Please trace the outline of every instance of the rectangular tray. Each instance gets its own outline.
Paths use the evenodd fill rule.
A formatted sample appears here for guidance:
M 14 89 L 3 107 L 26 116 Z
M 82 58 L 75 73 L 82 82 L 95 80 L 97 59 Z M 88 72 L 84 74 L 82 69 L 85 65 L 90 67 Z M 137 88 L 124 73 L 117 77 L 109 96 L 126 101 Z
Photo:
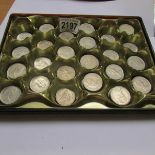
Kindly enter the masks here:
M 11 113 L 28 114 L 32 113 L 53 114 L 59 113 L 72 114 L 79 113 L 86 114 L 93 113 L 97 114 L 106 113 L 116 114 L 125 113 L 154 113 L 155 103 L 155 61 L 154 52 L 152 47 L 144 25 L 142 19 L 136 16 L 113 16 L 91 15 L 46 14 L 22 14 L 11 14 L 3 37 L 0 49 L 1 55 L 0 66 L 1 64 L 0 79 L 1 84 L 0 87 L 0 100 L 2 98 L 7 99 L 3 96 L 1 91 L 7 86 L 14 85 L 21 88 L 22 96 L 20 96 L 19 100 L 11 104 L 0 101 L 0 114 L 6 113 L 7 114 Z M 122 86 L 128 89 L 131 96 L 131 99 L 128 104 L 122 106 L 117 104 L 109 97 L 110 91 L 114 86 Z M 59 89 L 65 87 L 75 92 L 75 102 L 70 106 L 61 106 L 55 102 L 55 94 Z M 97 91 L 93 92 L 87 89 L 82 82 L 85 75 L 92 72 L 100 75 L 103 83 L 102 88 Z M 34 93 L 30 87 L 29 84 L 33 76 L 45 75 L 50 81 L 50 85 L 48 89 L 42 93 Z M 142 76 L 149 80 L 151 85 L 151 89 L 149 93 L 145 94 L 135 90 L 130 80 L 137 76 Z M 56 74 L 57 69 L 65 64 L 75 68 L 75 79 L 65 82 L 59 79 Z M 8 78 L 8 67 L 15 63 L 21 63 L 25 65 L 27 74 L 16 79 Z M 124 72 L 124 76 L 122 80 L 113 80 L 108 77 L 105 70 L 107 66 L 113 64 L 120 65 Z M 80 66 L 80 60 L 83 55 L 87 55 L 89 54 L 94 55 L 99 61 L 99 67 L 92 69 L 86 69 Z M 57 50 L 62 46 L 68 46 L 66 45 L 73 47 L 76 57 L 70 60 L 64 60 L 57 57 Z M 139 56 L 145 61 L 145 69 L 138 71 L 127 65 L 127 59 L 132 56 Z M 42 70 L 38 70 L 33 67 L 35 58 L 42 56 L 46 57 L 51 59 L 52 65 Z M 12 51 L 19 46 L 25 46 L 30 49 L 30 53 L 27 55 L 20 58 L 13 58 Z M 97 44 L 96 47 L 89 49 L 84 49 L 80 43 L 80 39 L 84 37 L 89 37 L 94 38 Z M 105 56 L 101 55 L 104 51 L 110 49 L 118 52 L 119 56 L 119 60 L 111 60 Z M 84 23 L 89 23 L 95 28 L 95 32 L 88 34 L 81 30 L 78 31 L 77 27 Z M 69 31 L 73 33 L 74 37 L 71 41 L 67 42 L 60 38 L 59 34 L 65 31 Z M 54 42 L 52 46 L 44 50 L 40 50 L 37 43 L 42 40 L 46 40 Z M 41 32 L 40 26 L 46 23 L 54 25 L 54 29 L 47 32 Z M 18 40 L 17 35 L 23 32 L 29 32 L 33 34 L 31 38 L 27 38 L 23 40 Z M 121 33 L 120 26 L 124 24 L 130 24 L 134 29 L 134 34 L 127 34 L 126 32 L 131 33 L 132 33 L 132 28 Z M 133 51 L 123 45 L 124 43 L 128 43 L 132 43 L 138 47 L 139 52 Z M 102 35 L 111 35 L 116 39 L 108 42 L 107 38 L 101 39 Z

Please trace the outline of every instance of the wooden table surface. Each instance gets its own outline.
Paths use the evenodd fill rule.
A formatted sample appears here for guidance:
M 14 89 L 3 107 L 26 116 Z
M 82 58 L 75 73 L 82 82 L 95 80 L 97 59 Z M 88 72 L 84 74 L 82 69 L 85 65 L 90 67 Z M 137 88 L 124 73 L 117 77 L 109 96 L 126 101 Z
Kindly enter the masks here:
M 2 21 L 6 15 L 12 5 L 15 0 L 0 0 L 0 25 Z

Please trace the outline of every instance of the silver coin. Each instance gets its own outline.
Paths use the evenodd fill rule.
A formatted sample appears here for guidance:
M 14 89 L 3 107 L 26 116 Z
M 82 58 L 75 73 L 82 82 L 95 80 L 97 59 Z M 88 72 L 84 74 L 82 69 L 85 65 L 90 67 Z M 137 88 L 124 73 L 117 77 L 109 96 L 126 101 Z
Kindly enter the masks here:
M 26 66 L 20 63 L 16 63 L 12 65 L 8 68 L 7 73 L 7 77 L 12 79 L 16 79 L 16 78 L 24 76 L 27 72 L 26 70 Z
M 105 50 L 103 53 L 103 55 L 114 61 L 116 61 L 120 58 L 119 57 L 118 53 L 113 50 Z
M 68 46 L 63 46 L 59 48 L 57 52 L 58 56 L 62 58 L 67 60 L 68 59 L 69 59 L 75 56 L 75 54 L 74 49 Z
M 120 33 L 125 32 L 129 35 L 130 35 L 134 34 L 134 30 L 133 26 L 132 26 L 128 24 L 122 24 L 121 26 L 120 24 L 119 31 L 122 32 Z
M 63 32 L 59 34 L 59 37 L 63 40 L 67 42 L 68 42 L 75 37 L 74 36 L 71 32 Z
M 115 42 L 117 40 L 111 35 L 102 35 L 101 37 L 102 41 L 104 39 L 111 43 Z
M 39 29 L 41 32 L 45 33 L 49 31 L 54 29 L 54 26 L 50 24 L 44 24 L 40 26 Z
M 81 66 L 87 69 L 93 69 L 99 66 L 99 60 L 93 55 L 85 55 L 81 57 L 80 62 Z
M 73 104 L 75 100 L 75 94 L 72 90 L 65 88 L 61 88 L 63 89 L 59 89 L 56 93 L 56 99 L 57 103 L 61 105 L 62 106 L 69 106 Z
M 50 86 L 50 82 L 48 78 L 44 76 L 37 76 L 33 78 L 32 78 L 30 82 L 30 86 L 31 90 L 37 93 L 40 93 L 46 91 L 49 87 Z
M 48 48 L 53 46 L 53 43 L 51 41 L 45 40 L 43 40 L 37 43 L 37 48 L 42 49 L 40 50 L 44 50 Z
M 94 26 L 88 23 L 84 23 L 79 26 L 79 30 L 80 30 L 86 33 L 86 34 L 90 34 L 94 32 L 95 31 Z
M 51 65 L 52 63 L 50 59 L 45 57 L 40 57 L 36 59 L 35 59 L 34 63 L 34 67 L 39 70 L 41 70 Z
M 102 87 L 103 83 L 102 79 L 98 74 L 94 73 L 89 73 L 85 75 L 82 81 L 82 83 L 87 90 L 95 92 L 93 91 L 99 91 Z
M 109 94 L 112 101 L 118 105 L 125 106 L 123 105 L 128 105 L 130 103 L 131 99 L 131 94 L 130 93 L 125 87 L 121 86 L 117 86 L 113 87 L 111 90 L 110 88 Z
M 20 33 L 17 37 L 17 40 L 22 41 L 26 39 L 27 38 L 31 38 L 32 36 L 32 34 L 27 32 L 22 32 L 24 33 Z
M 138 48 L 135 44 L 131 43 L 124 43 L 123 45 L 124 47 L 129 49 L 133 52 L 138 52 Z
M 8 104 L 13 104 L 14 103 L 19 99 L 22 94 L 21 89 L 15 86 L 10 86 L 3 88 L 0 93 L 0 99 L 2 103 L 6 104 L 10 105 Z
M 75 76 L 75 71 L 73 67 L 69 66 L 62 66 L 58 68 L 57 73 L 57 77 L 61 80 L 67 81 L 73 79 Z
M 130 67 L 136 70 L 144 70 L 145 68 L 145 62 L 143 61 L 144 60 L 137 56 L 132 56 L 128 58 L 127 63 Z
M 81 46 L 86 49 L 91 49 L 97 47 L 95 39 L 94 39 L 91 37 L 84 37 L 82 38 L 81 38 L 79 42 L 80 46 Z
M 17 59 L 21 57 L 30 53 L 30 51 L 27 47 L 22 46 L 15 48 L 12 52 L 12 56 Z
M 122 80 L 124 77 L 124 72 L 122 68 L 118 65 L 114 64 L 109 65 L 107 66 L 105 71 L 108 77 L 111 79 L 118 81 Z
M 148 94 L 150 92 L 152 87 L 150 82 L 149 81 L 149 80 L 144 77 L 140 76 L 137 76 L 133 78 L 132 81 L 133 86 L 136 91 L 139 91 L 143 93 L 144 94 Z

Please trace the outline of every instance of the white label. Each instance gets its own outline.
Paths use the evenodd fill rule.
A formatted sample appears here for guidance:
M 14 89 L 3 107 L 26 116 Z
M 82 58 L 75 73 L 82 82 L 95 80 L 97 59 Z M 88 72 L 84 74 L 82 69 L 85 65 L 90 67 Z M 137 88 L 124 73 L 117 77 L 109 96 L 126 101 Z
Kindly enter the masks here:
M 60 32 L 64 32 L 65 31 L 70 32 L 76 34 L 78 33 L 79 28 L 80 24 L 80 20 L 71 18 L 59 18 L 59 28 Z

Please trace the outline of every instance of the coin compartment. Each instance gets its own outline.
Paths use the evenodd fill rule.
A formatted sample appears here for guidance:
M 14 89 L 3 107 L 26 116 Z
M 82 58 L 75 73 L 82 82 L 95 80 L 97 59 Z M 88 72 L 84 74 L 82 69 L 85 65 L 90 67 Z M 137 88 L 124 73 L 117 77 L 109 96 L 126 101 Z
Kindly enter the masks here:
M 71 60 L 67 61 L 60 59 L 56 60 L 52 65 L 52 71 L 54 75 L 55 78 L 58 79 L 59 82 L 59 80 L 63 83 L 68 83 L 70 81 L 76 81 L 76 77 L 77 77 L 80 71 L 79 68 L 79 63 L 78 65 L 77 60 Z M 61 68 L 63 66 L 69 66 L 73 68 L 74 68 L 75 72 L 75 77 L 72 79 L 68 81 L 62 80 L 57 77 L 57 72 L 60 66 Z
M 94 50 L 95 51 L 99 49 L 100 47 L 99 40 L 98 36 L 92 36 L 94 37 L 83 34 L 80 34 L 82 35 L 78 35 L 76 39 L 77 42 L 79 47 L 80 51 L 89 51 L 89 50 L 93 51 Z M 80 43 L 80 39 L 84 38 L 85 37 L 90 37 L 94 39 L 96 43 L 96 46 L 90 49 L 87 49 L 81 46 Z
M 27 42 L 22 43 L 19 41 L 15 40 L 11 40 L 7 43 L 6 44 L 5 48 L 3 48 L 2 53 L 3 54 L 8 56 L 9 57 L 13 59 L 20 59 L 18 58 L 13 58 L 12 53 L 14 49 L 22 46 L 28 48 L 31 53 L 31 44 Z M 23 55 L 25 56 L 21 56 L 24 57 L 28 55 Z
M 27 93 L 26 90 L 25 90 L 23 85 L 21 81 L 14 80 L 0 79 L 0 84 L 1 82 L 0 89 L 0 94 L 1 92 L 4 88 L 5 88 L 9 86 L 14 86 L 18 87 L 21 91 L 22 93 L 18 100 L 13 103 L 9 104 L 7 104 L 3 103 L 0 99 L 0 107 L 4 106 L 7 107 L 11 107 L 9 106 L 13 107 L 17 107 L 21 105 L 22 103 L 22 101 L 27 100 L 26 95 L 27 97 Z
M 139 70 L 141 71 L 146 70 L 152 67 L 153 66 L 153 62 L 151 61 L 150 60 L 150 56 L 145 54 L 146 53 L 140 52 L 136 53 L 138 54 L 134 53 L 136 54 L 132 53 L 128 53 L 126 56 L 126 62 L 128 59 L 129 58 L 132 56 L 136 56 L 140 58 L 144 61 L 145 65 L 145 68 L 143 70 Z M 126 63 L 128 68 L 128 70 L 132 72 L 133 70 L 137 70 L 135 69 L 134 69 L 131 67 Z
M 53 50 L 55 42 L 55 38 L 54 35 L 50 34 L 51 35 L 47 34 L 44 34 L 38 31 L 37 31 L 35 35 L 33 36 L 32 41 L 32 48 L 38 48 L 36 49 L 44 52 L 46 50 Z M 40 41 L 44 41 L 45 40 L 52 42 L 53 45 L 52 46 L 45 49 L 41 49 L 37 47 L 37 45 Z
M 52 64 L 55 60 L 55 56 L 56 57 L 53 51 L 47 50 L 46 50 L 43 52 L 39 50 L 37 48 L 33 49 L 34 50 L 30 53 L 32 54 L 29 54 L 27 58 L 30 66 L 33 68 L 35 68 L 34 63 L 37 58 L 44 57 L 49 59 L 50 61 L 51 59 Z M 50 69 L 52 65 L 51 63 L 51 65 L 44 68 L 44 69 L 48 69 L 49 68 Z
M 119 44 L 119 41 L 120 37 L 118 33 L 117 34 L 118 29 L 117 31 L 118 28 L 115 20 L 103 20 L 101 25 L 100 26 L 98 31 L 100 42 L 101 45 L 106 46 L 110 46 L 110 47 L 114 45 L 112 44 Z M 109 35 L 115 38 L 115 40 L 111 42 L 105 39 L 100 38 L 104 35 Z
M 40 26 L 44 24 L 50 24 L 54 26 L 54 28 L 56 28 L 58 24 L 58 19 L 54 17 L 47 16 L 43 16 L 39 15 L 37 16 L 33 15 L 35 16 L 29 16 L 28 18 L 33 25 L 34 25 L 36 29 L 39 29 Z M 49 33 L 53 33 L 54 30 L 49 30 L 51 31 L 47 32 L 47 33 L 51 32 Z
M 31 22 L 25 17 L 17 17 L 12 23 L 9 30 L 8 34 L 14 39 L 17 39 L 17 37 L 20 33 L 27 32 L 31 34 L 32 36 L 35 31 L 35 28 Z M 32 40 L 31 39 L 31 36 L 30 38 L 27 38 L 21 41 L 27 40 L 28 41 Z
M 56 57 L 56 59 L 62 59 L 64 61 L 69 61 L 75 59 L 76 59 L 76 57 L 80 51 L 79 47 L 76 41 L 67 43 L 62 41 L 63 40 L 58 40 L 60 39 L 56 40 L 55 45 L 53 51 Z M 67 46 L 72 48 L 74 50 L 75 56 L 71 57 L 73 58 L 68 59 L 64 59 L 58 56 L 57 52 L 59 48 L 64 47 L 62 46 Z
M 94 28 L 95 31 L 89 34 L 84 32 L 85 31 L 79 30 L 78 35 L 79 36 L 87 36 L 94 37 L 98 37 L 98 31 L 101 21 L 101 20 L 94 19 L 88 18 L 79 18 L 80 22 L 81 20 L 80 25 L 81 25 L 86 23 L 91 24 Z
M 121 81 L 125 80 L 129 78 L 130 78 L 130 74 L 132 73 L 128 72 L 130 71 L 126 69 L 127 67 L 127 65 L 123 62 L 125 61 L 120 61 L 122 60 L 115 62 L 116 61 L 112 61 L 108 60 L 109 61 L 105 61 L 102 69 L 102 74 L 106 79 L 110 79 L 107 74 L 106 73 L 106 69 L 109 65 L 113 65 L 112 64 L 120 66 L 122 68 L 124 75 L 124 77 Z M 115 81 L 116 81 L 118 80 L 113 80 Z M 111 79 L 112 80 L 114 79 Z
M 62 33 L 67 32 L 69 31 L 60 32 L 60 30 L 58 26 L 55 30 L 55 38 L 56 38 L 58 42 L 60 42 L 64 44 L 74 43 L 76 40 L 77 34 L 74 34 L 70 32 L 72 34 L 73 34 L 74 37 L 70 40 L 68 41 L 66 41 L 60 38 L 59 35 Z
M 83 90 L 81 90 L 76 82 L 70 81 L 67 83 L 59 82 L 61 81 L 56 78 L 53 82 L 54 83 L 53 87 L 49 90 L 50 98 L 52 102 L 53 103 L 57 106 L 59 107 L 63 107 L 58 103 L 57 104 L 56 97 L 56 92 L 61 89 L 64 88 L 66 88 L 72 90 L 75 94 L 75 99 L 74 103 L 70 106 L 64 106 L 67 107 L 76 107 L 81 105 L 81 99 L 82 101 L 85 96 L 85 92 L 84 94 Z
M 138 47 L 138 50 L 145 48 L 147 45 L 146 41 L 145 40 L 144 35 L 142 33 L 138 33 L 140 34 L 137 34 L 130 36 L 126 39 L 124 39 L 121 41 L 123 45 L 123 43 L 132 43 Z
M 100 93 L 103 88 L 105 83 L 104 84 L 105 79 L 103 75 L 102 77 L 101 70 L 102 69 L 95 69 L 90 71 L 85 69 L 86 70 L 81 71 L 77 78 L 78 78 L 78 84 L 80 87 L 85 93 L 85 94 L 90 95 L 95 95 L 93 94 L 97 95 L 100 95 Z M 86 75 L 90 73 L 95 73 L 99 75 L 102 79 L 103 83 L 101 88 L 97 91 L 91 91 L 86 89 L 83 84 L 82 81 L 85 76 Z
M 134 34 L 139 33 L 140 32 L 142 28 L 140 23 L 137 19 L 133 19 L 129 18 L 130 19 L 124 19 L 122 18 L 121 20 L 121 18 L 117 20 L 117 23 L 118 27 L 123 24 L 128 24 L 132 26 L 134 28 L 135 32 Z M 122 32 L 122 34 L 127 35 L 125 32 Z
M 98 29 L 101 23 L 101 19 L 90 18 L 82 17 L 80 17 L 76 18 L 80 20 L 80 24 L 88 23 L 89 24 L 93 25 L 96 31 Z
M 26 68 L 26 72 L 28 72 L 29 69 L 26 57 L 23 57 L 17 60 L 15 59 L 10 59 L 10 57 L 4 56 L 3 57 L 1 60 L 0 65 L 3 66 L 1 70 L 0 71 L 0 76 L 4 78 L 8 79 L 7 75 L 7 71 L 10 66 L 14 64 L 19 63 L 23 64 Z M 26 76 L 26 73 L 25 75 L 17 78 L 18 79 L 20 80 Z
M 133 92 L 136 92 L 139 96 L 139 97 L 141 100 L 141 102 L 136 103 L 136 106 L 139 108 L 141 108 L 148 105 L 149 104 L 154 104 L 153 99 L 155 95 L 155 89 L 153 85 L 154 85 L 155 79 L 154 69 L 150 68 L 150 69 L 140 72 L 136 71 L 133 71 L 130 79 L 129 84 L 131 87 Z M 143 94 L 142 92 L 136 91 L 133 87 L 132 80 L 135 76 L 136 77 L 139 76 L 146 78 L 150 83 L 151 85 L 151 91 L 147 94 Z
M 47 69 L 46 69 L 39 71 L 38 70 L 34 68 L 30 68 L 29 72 L 26 78 L 25 78 L 23 83 L 24 83 L 26 91 L 30 94 L 37 95 L 44 97 L 46 99 L 50 98 L 49 97 L 49 95 L 48 90 L 49 90 L 51 85 L 53 85 L 53 80 L 54 78 L 52 72 Z M 30 87 L 30 82 L 34 77 L 38 77 L 36 76 L 44 76 L 49 79 L 50 84 L 47 90 L 44 91 L 39 93 L 33 91 Z
M 103 62 L 102 62 L 101 53 L 98 51 L 90 50 L 88 51 L 80 51 L 78 55 L 77 56 L 77 60 L 79 64 L 80 69 L 81 71 L 88 70 L 92 70 L 90 71 L 94 70 L 99 69 L 102 67 L 102 63 L 105 63 Z M 81 65 L 80 61 L 83 56 L 85 56 L 86 55 L 91 55 L 96 57 L 99 63 L 99 66 L 92 69 L 88 69 Z
M 155 87 L 154 89 L 153 85 L 155 82 L 155 73 L 154 68 L 150 68 L 150 69 L 140 72 L 136 71 L 133 71 L 131 75 L 131 81 L 134 77 L 139 76 L 146 78 L 150 83 L 152 87 L 151 91 L 147 94 L 145 95 L 148 96 L 152 94 L 153 96 L 155 93 Z M 132 87 L 132 84 L 131 85 Z
M 107 61 L 107 62 L 109 61 L 113 62 L 111 61 L 115 62 L 119 62 L 118 61 L 124 62 L 124 61 L 126 57 L 126 52 L 123 47 L 119 44 L 113 44 L 113 45 L 109 47 L 103 46 L 101 46 L 101 53 L 102 57 L 101 55 L 102 59 L 102 62 Z M 119 58 L 118 60 L 112 60 L 109 58 L 103 55 L 103 53 L 107 50 L 112 50 L 116 52 L 118 54 Z

